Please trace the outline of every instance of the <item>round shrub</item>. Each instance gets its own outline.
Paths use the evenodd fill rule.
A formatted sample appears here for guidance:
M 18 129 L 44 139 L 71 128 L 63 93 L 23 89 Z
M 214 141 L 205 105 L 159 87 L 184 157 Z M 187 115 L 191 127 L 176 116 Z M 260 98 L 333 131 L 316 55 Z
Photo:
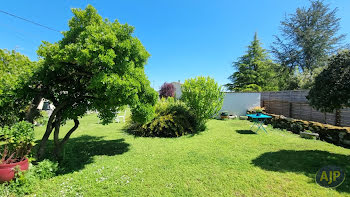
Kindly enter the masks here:
M 182 93 L 181 100 L 186 103 L 186 104 L 194 113 L 196 117 L 197 122 L 198 130 L 204 130 L 206 121 L 216 115 L 222 107 L 223 103 L 224 95 L 222 88 L 215 80 L 209 77 L 204 77 L 200 76 L 195 78 L 187 79 L 182 86 Z
M 135 135 L 149 137 L 177 137 L 189 134 L 195 133 L 196 129 L 196 120 L 194 115 L 184 103 L 180 101 L 176 101 L 170 97 L 167 99 L 161 99 L 156 105 L 155 109 L 156 117 L 149 122 L 143 125 L 138 125 L 134 126 L 133 130 Z

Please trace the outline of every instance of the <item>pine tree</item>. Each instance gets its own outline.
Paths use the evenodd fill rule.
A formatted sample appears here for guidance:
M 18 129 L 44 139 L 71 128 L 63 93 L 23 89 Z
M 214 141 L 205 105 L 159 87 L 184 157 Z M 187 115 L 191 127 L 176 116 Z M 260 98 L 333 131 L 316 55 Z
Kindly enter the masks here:
M 254 39 L 248 47 L 247 53 L 241 57 L 240 57 L 238 61 L 233 63 L 233 67 L 238 71 L 234 72 L 228 79 L 233 83 L 226 84 L 227 89 L 238 92 L 242 92 L 253 91 L 253 92 L 278 90 L 277 80 L 275 78 L 278 65 L 272 62 L 266 50 L 261 47 L 262 44 L 259 40 L 255 32 Z

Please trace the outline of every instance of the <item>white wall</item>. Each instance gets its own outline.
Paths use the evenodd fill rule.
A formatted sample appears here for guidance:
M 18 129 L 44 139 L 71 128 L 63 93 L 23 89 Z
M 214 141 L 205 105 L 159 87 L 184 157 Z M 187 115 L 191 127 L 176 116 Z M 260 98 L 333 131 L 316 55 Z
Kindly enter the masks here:
M 175 90 L 175 98 L 179 99 L 180 98 L 182 94 L 182 90 L 181 86 L 182 84 L 178 82 L 172 82 L 173 86 L 174 84 Z
M 251 108 L 252 107 L 260 106 L 261 93 L 225 93 L 224 102 L 223 101 L 223 106 L 219 113 L 219 115 L 221 111 L 228 111 L 230 115 L 236 115 L 241 116 L 246 114 L 247 109 Z

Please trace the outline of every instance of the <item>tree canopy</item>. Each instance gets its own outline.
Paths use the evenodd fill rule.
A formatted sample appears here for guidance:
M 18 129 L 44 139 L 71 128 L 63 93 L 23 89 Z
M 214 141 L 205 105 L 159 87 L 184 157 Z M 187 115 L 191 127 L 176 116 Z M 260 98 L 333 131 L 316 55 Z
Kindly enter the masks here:
M 149 120 L 153 117 L 154 111 L 153 107 L 157 99 L 157 92 L 150 87 L 150 83 L 144 72 L 144 67 L 150 55 L 138 39 L 132 35 L 135 28 L 127 24 L 120 24 L 116 19 L 113 23 L 107 19 L 103 19 L 91 5 L 88 5 L 85 10 L 77 9 L 72 9 L 73 17 L 69 22 L 69 30 L 64 32 L 62 40 L 55 43 L 43 42 L 38 51 L 42 64 L 35 77 L 40 85 L 40 92 L 44 98 L 49 99 L 56 107 L 49 119 L 46 130 L 39 148 L 38 157 L 41 157 L 44 152 L 46 141 L 54 128 L 55 155 L 59 155 L 63 146 L 79 124 L 78 118 L 82 116 L 89 110 L 97 110 L 103 123 L 108 123 L 114 118 L 117 108 L 122 106 L 129 105 L 133 114 L 132 118 L 137 122 L 145 122 Z M 61 141 L 58 139 L 60 126 L 61 124 L 70 119 L 74 120 L 75 125 L 65 136 Z
M 238 71 L 235 72 L 228 78 L 232 83 L 226 85 L 227 88 L 232 91 L 241 92 L 254 91 L 252 92 L 269 91 L 278 90 L 278 82 L 276 78 L 276 69 L 279 67 L 269 59 L 269 56 L 266 50 L 261 47 L 261 43 L 258 38 L 255 32 L 254 39 L 248 47 L 247 53 L 241 57 L 240 57 L 238 61 L 233 63 L 234 68 Z
M 25 90 L 26 86 L 37 67 L 36 63 L 30 61 L 29 58 L 15 51 L 11 51 L 5 50 L 0 49 L 0 113 L 0 127 L 7 125 L 11 125 L 17 121 L 24 119 L 28 107 L 31 101 L 25 94 L 26 94 Z
M 174 97 L 175 95 L 175 88 L 173 84 L 171 83 L 167 83 L 165 82 L 161 87 L 160 91 L 159 92 L 160 97 L 166 97 L 164 98 L 170 97 Z
M 214 116 L 221 109 L 223 104 L 224 94 L 222 91 L 222 87 L 217 84 L 213 78 L 200 76 L 195 78 L 187 79 L 182 86 L 182 92 L 181 99 L 192 111 L 196 117 L 197 126 L 198 126 L 197 130 L 204 130 L 206 121 Z
M 340 28 L 339 20 L 341 19 L 336 16 L 337 9 L 330 9 L 329 5 L 324 4 L 323 1 L 316 0 L 311 2 L 310 8 L 298 8 L 294 14 L 288 15 L 281 23 L 281 37 L 275 36 L 276 39 L 272 47 L 272 52 L 280 64 L 285 67 L 284 71 L 289 74 L 279 76 L 287 83 L 281 84 L 281 89 L 289 89 L 310 88 L 314 79 L 326 65 L 328 57 L 336 52 L 340 48 L 345 35 L 337 35 Z M 301 84 L 294 84 L 299 82 Z
M 314 85 L 310 91 L 308 97 L 310 104 L 317 109 L 326 112 L 332 112 L 335 110 L 340 109 L 344 107 L 350 107 L 350 50 L 345 50 L 340 52 L 336 55 L 332 56 L 329 61 L 328 67 L 324 70 L 316 77 Z

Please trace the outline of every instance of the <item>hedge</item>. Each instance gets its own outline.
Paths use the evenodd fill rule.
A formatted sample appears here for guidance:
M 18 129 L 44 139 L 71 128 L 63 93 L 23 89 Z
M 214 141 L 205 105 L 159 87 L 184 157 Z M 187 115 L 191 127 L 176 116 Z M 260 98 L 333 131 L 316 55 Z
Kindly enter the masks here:
M 272 116 L 272 118 L 265 121 L 265 124 L 271 124 L 275 128 L 285 129 L 297 134 L 306 130 L 310 130 L 314 133 L 318 133 L 321 140 L 341 146 L 350 148 L 350 127 L 342 127 L 319 123 L 319 122 L 299 120 L 300 119 L 287 118 L 282 115 L 271 114 L 265 113 L 268 115 Z

